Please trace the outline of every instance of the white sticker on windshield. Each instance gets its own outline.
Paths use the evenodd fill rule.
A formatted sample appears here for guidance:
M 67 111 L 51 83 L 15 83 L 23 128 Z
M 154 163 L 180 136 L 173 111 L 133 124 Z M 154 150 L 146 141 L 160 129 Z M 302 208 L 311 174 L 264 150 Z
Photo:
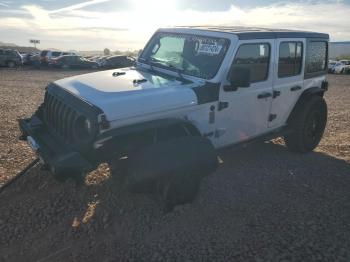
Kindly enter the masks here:
M 204 43 L 200 43 L 197 50 L 198 54 L 213 55 L 218 55 L 220 52 L 223 46 L 221 45 L 217 45 L 217 43 L 211 44 Z

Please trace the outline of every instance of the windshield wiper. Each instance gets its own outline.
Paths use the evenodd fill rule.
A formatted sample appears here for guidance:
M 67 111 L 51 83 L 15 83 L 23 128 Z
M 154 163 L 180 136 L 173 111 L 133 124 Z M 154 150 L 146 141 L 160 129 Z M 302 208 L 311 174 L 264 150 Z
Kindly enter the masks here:
M 160 65 L 164 65 L 159 62 L 155 61 L 156 59 L 148 57 L 149 58 L 142 58 L 142 59 L 145 63 L 149 65 L 152 71 L 155 72 L 154 66 Z
M 178 75 L 181 79 L 185 79 L 182 74 L 184 71 L 184 69 L 182 68 L 180 68 L 170 64 L 166 64 L 166 66 L 175 70 L 178 74 Z
M 154 66 L 167 67 L 172 69 L 176 72 L 181 79 L 185 79 L 182 74 L 184 71 L 184 69 L 182 68 L 180 68 L 168 63 L 162 63 L 161 61 L 154 58 L 147 58 L 142 60 L 144 60 L 144 62 L 150 66 L 152 71 L 156 71 L 154 70 Z

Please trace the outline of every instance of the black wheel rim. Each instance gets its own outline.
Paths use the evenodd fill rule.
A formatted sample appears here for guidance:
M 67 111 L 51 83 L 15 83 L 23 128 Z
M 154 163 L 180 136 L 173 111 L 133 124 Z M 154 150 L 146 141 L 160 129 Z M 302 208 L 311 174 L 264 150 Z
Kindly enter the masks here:
M 307 121 L 306 130 L 306 136 L 308 140 L 312 143 L 317 142 L 319 139 L 320 135 L 322 132 L 323 131 L 321 117 L 320 113 L 318 111 L 314 111 L 311 115 L 308 122 Z

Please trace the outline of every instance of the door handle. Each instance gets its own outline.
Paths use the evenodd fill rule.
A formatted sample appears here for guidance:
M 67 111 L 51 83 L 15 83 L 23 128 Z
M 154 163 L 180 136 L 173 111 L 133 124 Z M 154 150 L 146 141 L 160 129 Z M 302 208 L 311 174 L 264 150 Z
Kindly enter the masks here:
M 273 98 L 275 98 L 281 95 L 281 91 L 273 91 Z
M 293 86 L 295 87 L 291 87 L 290 91 L 293 91 L 291 92 L 296 91 L 302 89 L 302 87 L 300 86 Z
M 256 97 L 259 99 L 262 99 L 267 98 L 272 96 L 272 94 L 268 92 L 265 92 L 260 94 Z

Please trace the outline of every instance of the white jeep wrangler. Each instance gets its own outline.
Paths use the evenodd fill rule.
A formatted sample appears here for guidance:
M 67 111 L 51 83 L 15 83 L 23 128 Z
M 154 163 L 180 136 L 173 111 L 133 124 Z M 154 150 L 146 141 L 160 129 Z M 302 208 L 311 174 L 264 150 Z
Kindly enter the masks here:
M 58 179 L 79 178 L 102 163 L 108 163 L 112 173 L 135 192 L 158 191 L 170 207 L 193 199 L 203 176 L 215 170 L 217 166 L 216 149 L 244 143 L 256 138 L 267 139 L 283 136 L 288 148 L 297 152 L 309 152 L 318 145 L 325 129 L 327 117 L 327 106 L 323 98 L 328 85 L 326 79 L 329 35 L 309 32 L 227 27 L 176 27 L 157 30 L 138 57 L 134 67 L 92 73 L 59 80 L 47 86 L 44 101 L 31 118 L 20 120 L 22 135 Z

